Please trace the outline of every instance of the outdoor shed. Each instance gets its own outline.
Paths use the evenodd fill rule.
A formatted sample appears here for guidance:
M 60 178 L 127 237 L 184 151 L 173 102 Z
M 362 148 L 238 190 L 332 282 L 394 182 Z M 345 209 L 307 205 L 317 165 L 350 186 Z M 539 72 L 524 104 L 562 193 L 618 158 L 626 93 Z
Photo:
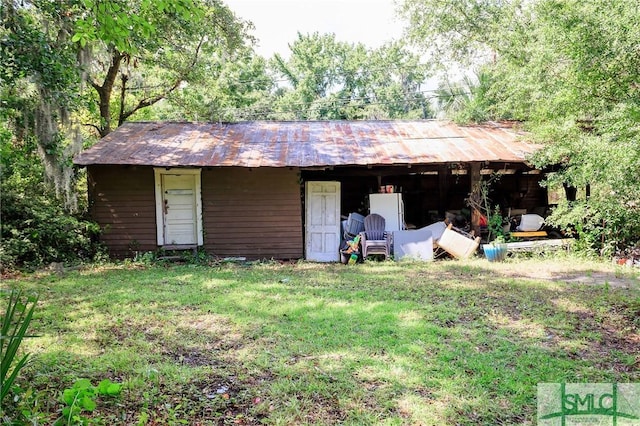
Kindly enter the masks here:
M 453 211 L 461 210 L 474 182 L 496 172 L 505 176 L 495 189 L 496 202 L 509 207 L 526 208 L 544 208 L 547 202 L 546 193 L 538 184 L 541 174 L 527 163 L 526 158 L 537 148 L 521 139 L 511 123 L 495 123 L 473 126 L 461 126 L 438 120 L 414 121 L 309 121 L 217 123 L 147 122 L 127 122 L 75 158 L 75 165 L 87 167 L 90 213 L 103 229 L 102 239 L 114 257 L 126 257 L 142 251 L 203 247 L 208 253 L 222 257 L 241 256 L 249 258 L 305 259 L 337 262 L 341 235 L 340 222 L 351 212 L 367 213 L 369 194 L 389 190 L 403 195 L 408 226 L 422 227 Z

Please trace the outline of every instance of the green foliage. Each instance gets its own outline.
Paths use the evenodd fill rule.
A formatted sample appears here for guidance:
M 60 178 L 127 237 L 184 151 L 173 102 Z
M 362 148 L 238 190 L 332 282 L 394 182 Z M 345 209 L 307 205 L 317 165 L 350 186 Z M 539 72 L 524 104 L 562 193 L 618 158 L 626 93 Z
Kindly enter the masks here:
M 437 62 L 445 66 L 453 60 L 467 64 L 476 62 L 477 58 L 487 54 L 487 45 L 491 46 L 499 42 L 503 34 L 501 30 L 505 28 L 511 29 L 517 24 L 516 20 L 510 19 L 520 1 L 488 0 L 448 0 L 442 1 L 414 0 L 403 0 L 399 6 L 399 13 L 409 21 L 408 34 L 411 41 L 428 49 L 435 54 Z
M 220 76 L 227 63 L 236 60 L 235 50 L 241 50 L 245 41 L 247 24 L 239 19 L 223 4 L 213 0 L 196 1 L 188 0 L 159 3 L 143 0 L 132 2 L 113 1 L 104 2 L 89 2 L 91 7 L 90 20 L 95 20 L 97 26 L 106 30 L 91 35 L 92 24 L 88 24 L 86 33 L 91 42 L 94 66 L 88 78 L 91 83 L 90 89 L 99 108 L 93 111 L 93 121 L 101 136 L 108 134 L 115 125 L 120 125 L 134 115 L 188 87 L 185 93 L 194 95 L 199 90 L 203 92 L 203 98 L 218 95 L 214 87 L 210 87 Z M 109 14 L 101 11 L 104 7 L 117 9 L 116 20 Z M 184 105 L 182 119 L 199 112 L 193 113 Z M 131 31 L 130 37 L 121 37 L 122 31 Z M 177 95 L 175 99 L 179 100 L 185 96 Z
M 13 289 L 9 293 L 9 299 L 2 318 L 2 325 L 0 331 L 0 406 L 4 406 L 5 399 L 9 394 L 20 371 L 25 366 L 30 354 L 26 354 L 19 358 L 17 358 L 19 348 L 24 338 L 27 337 L 27 331 L 33 315 L 34 310 L 37 304 L 37 297 L 31 295 L 24 301 L 22 295 L 22 291 Z
M 8 270 L 16 268 L 35 268 L 53 262 L 75 263 L 95 259 L 102 249 L 97 240 L 99 229 L 98 225 L 79 216 L 75 216 L 66 212 L 62 203 L 56 196 L 52 189 L 44 183 L 44 173 L 40 163 L 32 158 L 36 156 L 27 146 L 17 150 L 11 143 L 2 143 L 2 170 L 0 188 L 2 194 L 0 234 L 3 242 L 0 248 L 0 270 Z
M 91 144 L 97 134 L 103 136 L 138 112 L 160 101 L 179 88 L 187 85 L 205 87 L 210 81 L 205 78 L 217 65 L 227 60 L 227 53 L 244 43 L 247 24 L 236 18 L 229 8 L 216 0 L 126 1 L 62 0 L 58 1 L 3 1 L 0 5 L 0 93 L 2 100 L 0 115 L 0 137 L 17 147 L 29 147 L 40 155 L 27 157 L 32 161 L 43 163 L 46 182 L 55 187 L 58 196 L 64 197 L 67 210 L 75 211 L 76 194 L 73 187 L 75 174 L 70 159 L 83 147 Z
M 438 91 L 438 106 L 445 113 L 447 117 L 458 123 L 464 124 L 484 122 L 493 119 L 501 119 L 508 118 L 506 114 L 494 110 L 495 99 L 490 91 L 492 84 L 492 75 L 486 72 L 481 69 L 474 78 L 465 75 L 461 83 L 451 83 L 447 80 L 440 84 Z
M 488 239 L 497 242 L 505 242 L 504 219 L 501 213 L 500 207 L 496 205 L 490 213 L 488 217 L 488 221 L 487 225 L 489 233 Z
M 87 12 L 75 21 L 74 34 L 71 41 L 84 47 L 89 44 L 98 42 L 113 46 L 122 53 L 133 54 L 139 53 L 141 48 L 140 41 L 145 40 L 150 41 L 159 36 L 167 19 L 193 23 L 197 25 L 201 24 L 205 15 L 205 3 L 197 0 L 143 0 L 134 2 L 117 0 L 80 0 L 80 5 Z
M 486 78 L 480 79 L 474 87 L 478 89 L 457 116 L 471 120 L 479 118 L 508 118 L 522 121 L 533 142 L 541 143 L 542 149 L 529 160 L 538 168 L 555 171 L 549 183 L 564 184 L 579 188 L 590 187 L 590 197 L 560 206 L 546 222 L 563 227 L 572 226 L 582 229 L 585 250 L 606 254 L 618 249 L 635 245 L 640 239 L 640 93 L 637 83 L 640 79 L 640 55 L 635 54 L 640 36 L 638 21 L 638 3 L 634 0 L 609 1 L 605 0 L 466 1 L 450 0 L 435 3 L 424 0 L 404 0 L 402 9 L 412 23 L 410 32 L 414 40 L 428 48 L 434 42 L 441 62 L 453 58 L 463 63 L 475 62 Z
M 66 405 L 62 410 L 62 417 L 54 424 L 59 425 L 85 425 L 91 423 L 89 419 L 85 417 L 84 412 L 91 412 L 96 409 L 97 405 L 96 399 L 100 396 L 114 397 L 120 395 L 122 388 L 122 384 L 112 382 L 110 379 L 102 380 L 97 386 L 93 386 L 90 380 L 86 379 L 78 379 L 72 387 L 64 390 L 62 396 L 62 402 Z
M 202 69 L 198 84 L 189 84 L 168 94 L 165 102 L 159 103 L 153 107 L 136 113 L 135 119 L 151 120 L 234 121 L 264 117 L 264 110 L 271 110 L 271 91 L 274 85 L 273 78 L 267 73 L 267 63 L 265 59 L 255 55 L 247 48 L 242 48 L 227 55 L 227 59 L 220 61 L 217 55 L 208 55 L 202 58 Z
M 419 88 L 428 75 L 428 67 L 420 61 L 420 57 L 410 51 L 400 43 L 391 43 L 376 49 L 368 49 L 362 44 L 352 44 L 338 41 L 333 34 L 315 34 L 305 35 L 299 33 L 297 39 L 290 45 L 291 55 L 288 61 L 276 54 L 269 64 L 274 72 L 289 83 L 280 87 L 275 100 L 275 109 L 270 118 L 289 119 L 371 119 L 426 118 L 431 115 L 429 103 Z
M 0 9 L 2 20 L 0 27 L 0 87 L 8 91 L 21 88 L 13 86 L 30 76 L 39 86 L 43 88 L 47 95 L 60 104 L 70 104 L 73 100 L 73 93 L 80 81 L 79 75 L 76 69 L 76 53 L 66 45 L 63 37 L 56 40 L 49 31 L 54 31 L 55 26 L 47 27 L 42 25 L 42 21 L 54 22 L 51 12 L 47 7 L 43 7 L 41 16 L 16 6 L 9 2 L 3 3 Z M 63 19 L 59 30 L 67 30 Z M 2 107 L 13 107 L 11 101 Z M 16 91 L 15 95 L 20 95 L 20 91 Z
M 16 267 L 36 267 L 53 262 L 73 263 L 92 260 L 100 250 L 97 238 L 99 231 L 98 225 L 66 213 L 62 205 L 51 192 L 25 187 L 27 180 L 18 173 L 2 181 L 3 202 L 1 207 L 2 221 L 1 232 L 3 243 L 0 253 L 0 268 L 4 270 Z

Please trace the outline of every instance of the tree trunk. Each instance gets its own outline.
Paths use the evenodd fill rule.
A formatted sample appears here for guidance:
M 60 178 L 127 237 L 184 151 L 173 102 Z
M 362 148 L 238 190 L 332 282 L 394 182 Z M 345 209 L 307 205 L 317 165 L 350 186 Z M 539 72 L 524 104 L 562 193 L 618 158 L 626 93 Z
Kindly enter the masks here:
M 110 133 L 111 129 L 111 117 L 110 100 L 117 75 L 124 55 L 116 50 L 114 50 L 111 65 L 110 65 L 102 85 L 92 82 L 91 84 L 97 92 L 99 96 L 99 106 L 101 122 L 98 128 L 100 137 L 104 137 Z

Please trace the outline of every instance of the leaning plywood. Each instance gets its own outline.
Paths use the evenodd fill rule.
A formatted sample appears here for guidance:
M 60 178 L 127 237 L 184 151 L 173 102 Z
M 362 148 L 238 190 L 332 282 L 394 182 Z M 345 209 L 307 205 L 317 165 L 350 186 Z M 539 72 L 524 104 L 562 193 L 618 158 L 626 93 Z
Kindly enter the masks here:
M 454 257 L 464 259 L 469 257 L 475 253 L 478 248 L 481 239 L 480 237 L 470 238 L 452 229 L 452 225 L 449 224 L 438 241 L 437 240 L 437 245 L 446 251 Z
M 395 260 L 407 259 L 429 261 L 433 261 L 433 239 L 431 231 L 422 228 L 417 230 L 405 230 L 393 232 L 393 251 Z

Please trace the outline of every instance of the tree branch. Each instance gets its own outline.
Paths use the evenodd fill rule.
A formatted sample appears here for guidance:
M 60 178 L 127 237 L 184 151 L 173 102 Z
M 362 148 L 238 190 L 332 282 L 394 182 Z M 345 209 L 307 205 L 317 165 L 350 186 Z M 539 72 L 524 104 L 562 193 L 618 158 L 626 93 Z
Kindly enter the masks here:
M 99 135 L 101 131 L 101 128 L 98 126 L 92 123 L 82 123 L 83 126 L 90 127 L 96 130 L 96 131 Z
M 119 71 L 121 62 L 125 55 L 116 50 L 113 51 L 112 59 L 103 82 L 101 86 L 92 80 L 90 83 L 98 93 L 100 99 L 99 104 L 101 123 L 99 127 L 99 132 L 101 137 L 105 136 L 111 131 L 110 102 L 111 96 L 117 75 Z
M 119 125 L 123 124 L 121 118 L 123 113 L 125 109 L 125 104 L 126 92 L 127 90 L 126 85 L 128 80 L 128 76 L 127 75 L 123 73 L 121 76 L 121 88 L 120 93 L 119 114 L 118 112 L 119 120 Z
M 195 66 L 199 58 L 201 48 L 206 38 L 202 36 L 199 41 L 191 61 L 185 69 L 180 73 L 171 86 L 160 94 L 153 97 L 143 99 L 139 101 L 137 105 L 128 111 L 124 111 L 124 104 L 121 102 L 121 110 L 119 115 L 118 124 L 120 126 L 132 115 L 139 110 L 157 103 L 178 88 Z M 124 84 L 123 84 L 121 101 L 124 99 L 125 89 Z

